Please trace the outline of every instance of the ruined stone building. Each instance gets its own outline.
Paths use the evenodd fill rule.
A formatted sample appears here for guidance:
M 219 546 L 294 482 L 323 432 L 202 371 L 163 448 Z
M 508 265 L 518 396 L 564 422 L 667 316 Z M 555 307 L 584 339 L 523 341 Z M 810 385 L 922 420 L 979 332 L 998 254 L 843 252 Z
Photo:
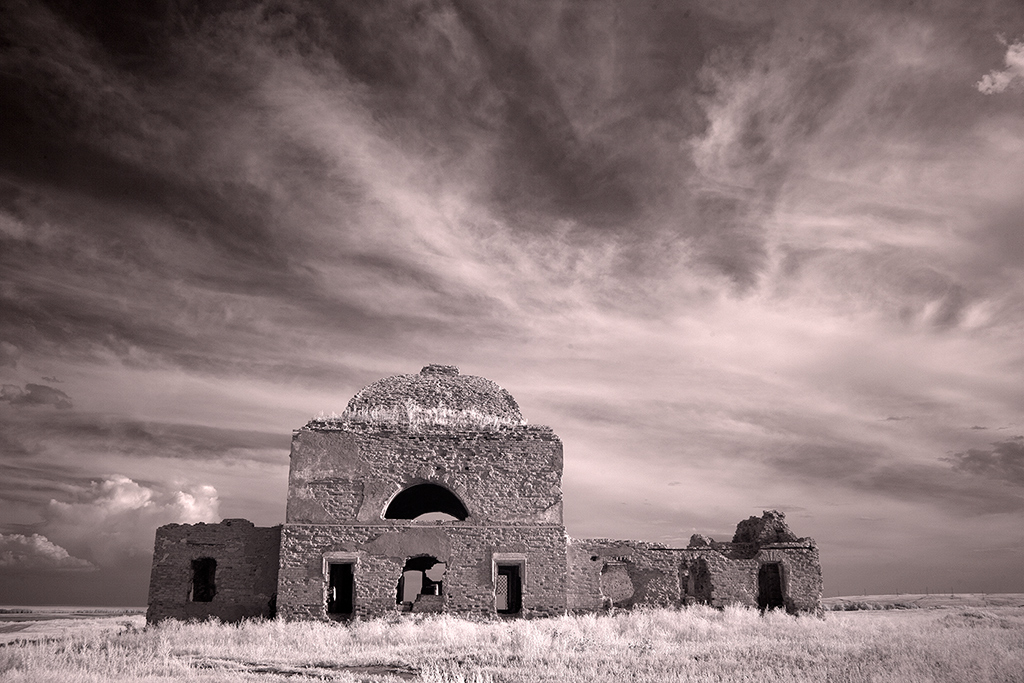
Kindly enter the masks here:
M 147 619 L 217 617 L 227 620 L 278 615 L 288 619 L 344 619 L 398 612 L 445 612 L 482 615 L 541 616 L 641 605 L 675 606 L 698 603 L 720 606 L 732 603 L 800 612 L 820 610 L 822 583 L 817 549 L 812 539 L 795 537 L 779 512 L 769 511 L 740 523 L 731 542 L 718 542 L 696 534 L 685 549 L 638 541 L 568 538 L 562 521 L 562 443 L 549 427 L 526 424 L 512 395 L 488 379 L 460 374 L 454 366 L 430 365 L 417 374 L 384 378 L 360 390 L 340 417 L 315 419 L 293 434 L 285 524 L 263 529 L 243 519 L 227 519 L 218 524 L 168 525 L 157 529 Z

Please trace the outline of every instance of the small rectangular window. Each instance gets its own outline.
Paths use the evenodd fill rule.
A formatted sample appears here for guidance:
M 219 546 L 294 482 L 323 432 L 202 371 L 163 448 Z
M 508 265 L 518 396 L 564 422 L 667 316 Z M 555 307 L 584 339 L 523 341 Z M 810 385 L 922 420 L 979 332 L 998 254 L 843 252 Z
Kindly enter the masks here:
M 211 602 L 216 594 L 215 576 L 216 572 L 216 560 L 208 557 L 195 559 L 191 561 L 192 579 L 190 591 L 190 602 Z
M 350 563 L 330 563 L 327 602 L 327 613 L 342 616 L 352 615 L 354 600 L 354 565 Z

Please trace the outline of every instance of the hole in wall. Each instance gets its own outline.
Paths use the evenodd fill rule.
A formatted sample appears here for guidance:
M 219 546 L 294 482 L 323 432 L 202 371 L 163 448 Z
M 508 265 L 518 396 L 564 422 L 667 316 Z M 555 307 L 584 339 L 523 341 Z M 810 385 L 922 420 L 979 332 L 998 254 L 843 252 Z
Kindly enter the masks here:
M 410 611 L 432 611 L 435 606 L 438 612 L 443 602 L 443 581 L 447 568 L 446 563 L 440 561 L 435 557 L 427 555 L 411 557 L 406 561 L 397 588 L 396 603 L 403 606 Z M 422 609 L 417 609 L 418 604 Z
M 613 606 L 620 605 L 634 596 L 635 588 L 625 563 L 617 562 L 610 562 L 605 564 L 602 570 L 600 580 L 600 589 L 602 594 Z

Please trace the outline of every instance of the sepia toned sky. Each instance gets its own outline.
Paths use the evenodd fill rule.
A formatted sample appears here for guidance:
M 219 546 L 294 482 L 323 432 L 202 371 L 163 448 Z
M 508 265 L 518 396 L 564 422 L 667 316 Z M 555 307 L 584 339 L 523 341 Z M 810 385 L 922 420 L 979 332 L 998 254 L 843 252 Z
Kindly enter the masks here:
M 683 545 L 695 531 L 728 541 L 738 520 L 777 507 L 797 534 L 818 539 L 827 594 L 1024 590 L 1024 13 L 1018 0 L 965 1 L 545 0 L 159 1 L 9 0 L 0 14 L 0 604 L 144 604 L 156 526 L 242 516 L 264 526 L 283 522 L 290 433 L 319 412 L 340 412 L 356 390 L 379 378 L 442 362 L 494 380 L 514 394 L 529 422 L 550 425 L 565 443 L 565 522 L 570 535 L 633 538 Z

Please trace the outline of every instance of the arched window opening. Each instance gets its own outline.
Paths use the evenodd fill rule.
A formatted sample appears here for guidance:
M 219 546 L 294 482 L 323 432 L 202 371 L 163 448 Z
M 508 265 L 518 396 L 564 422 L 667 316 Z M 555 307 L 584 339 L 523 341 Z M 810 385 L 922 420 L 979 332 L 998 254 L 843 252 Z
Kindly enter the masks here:
M 384 515 L 385 519 L 398 519 L 424 521 L 433 521 L 435 515 L 439 513 L 460 521 L 467 519 L 469 514 L 465 507 L 455 494 L 445 487 L 429 483 L 424 483 L 412 486 L 402 491 L 391 501 Z M 432 518 L 425 518 L 428 514 Z
M 396 604 L 400 605 L 404 611 L 440 611 L 443 604 L 443 580 L 447 567 L 446 563 L 439 561 L 436 557 L 424 555 L 410 558 L 406 561 L 397 589 Z

